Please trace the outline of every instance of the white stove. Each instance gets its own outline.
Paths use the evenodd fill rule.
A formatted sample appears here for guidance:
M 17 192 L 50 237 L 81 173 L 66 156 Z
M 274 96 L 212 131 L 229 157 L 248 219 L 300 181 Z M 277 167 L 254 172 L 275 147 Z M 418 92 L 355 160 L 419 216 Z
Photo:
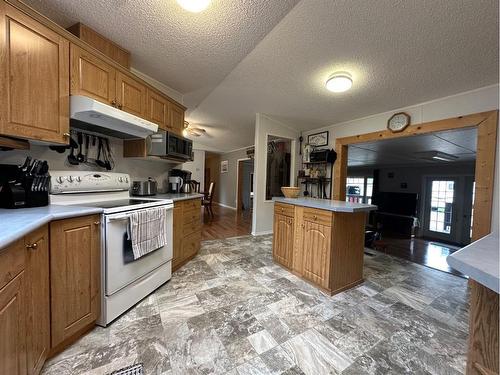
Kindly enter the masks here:
M 130 184 L 129 174 L 117 173 L 82 171 L 51 171 L 50 204 L 90 206 L 102 208 L 101 227 L 101 316 L 97 323 L 104 327 L 171 278 L 171 269 L 173 234 L 173 200 L 131 197 L 129 194 Z M 135 260 L 130 260 L 130 244 L 127 236 L 130 213 L 149 209 L 153 207 L 164 207 L 166 211 L 165 232 L 167 241 L 166 245 L 146 255 Z

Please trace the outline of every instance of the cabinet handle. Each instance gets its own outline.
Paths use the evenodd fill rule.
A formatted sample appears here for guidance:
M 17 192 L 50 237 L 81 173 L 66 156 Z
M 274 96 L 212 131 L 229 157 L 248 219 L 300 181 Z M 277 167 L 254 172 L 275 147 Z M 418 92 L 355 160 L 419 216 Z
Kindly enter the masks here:
M 117 107 L 120 109 L 122 109 L 122 104 L 118 103 L 117 102 Z
M 116 100 L 112 100 L 111 103 L 112 106 L 115 107 L 116 107 L 117 103 Z
M 313 220 L 317 220 L 317 216 L 315 215 L 313 215 Z
M 69 136 L 70 138 L 70 133 L 65 132 L 64 134 L 63 132 L 63 136 L 68 138 Z
M 96 225 L 100 225 L 100 223 L 101 222 L 97 221 L 92 224 Z
M 36 250 L 38 246 L 36 242 L 35 243 L 29 244 L 26 245 L 26 247 L 27 249 Z
M 305 224 L 301 224 L 301 227 L 304 228 L 305 228 Z

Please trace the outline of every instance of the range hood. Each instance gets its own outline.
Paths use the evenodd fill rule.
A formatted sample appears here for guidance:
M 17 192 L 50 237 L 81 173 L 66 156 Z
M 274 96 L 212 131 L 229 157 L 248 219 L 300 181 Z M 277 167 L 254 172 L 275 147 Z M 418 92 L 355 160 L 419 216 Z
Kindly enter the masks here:
M 85 96 L 76 95 L 70 97 L 70 109 L 71 125 L 74 127 L 124 139 L 145 138 L 158 131 L 158 125 L 116 108 L 105 104 Z

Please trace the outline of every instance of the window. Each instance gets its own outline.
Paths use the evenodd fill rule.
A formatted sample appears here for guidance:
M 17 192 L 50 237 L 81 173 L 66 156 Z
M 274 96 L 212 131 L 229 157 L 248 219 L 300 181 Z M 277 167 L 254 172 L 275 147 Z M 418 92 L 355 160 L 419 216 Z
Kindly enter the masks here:
M 347 177 L 346 196 L 346 202 L 362 203 L 366 203 L 371 204 L 372 200 L 373 186 L 373 177 Z

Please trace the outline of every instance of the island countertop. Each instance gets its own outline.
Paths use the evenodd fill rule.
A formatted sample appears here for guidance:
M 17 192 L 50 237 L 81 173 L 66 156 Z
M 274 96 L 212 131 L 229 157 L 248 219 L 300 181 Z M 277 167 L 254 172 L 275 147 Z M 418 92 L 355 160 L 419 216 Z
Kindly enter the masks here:
M 378 209 L 376 205 L 365 204 L 335 200 L 313 198 L 307 197 L 292 198 L 278 197 L 274 197 L 272 201 L 281 203 L 326 210 L 336 212 L 346 212 L 350 213 L 361 212 L 366 212 Z
M 500 294 L 500 267 L 499 262 L 500 258 L 499 239 L 499 233 L 497 232 L 488 235 L 468 245 L 452 254 L 447 257 L 447 261 L 450 266 L 468 276 L 482 285 Z

